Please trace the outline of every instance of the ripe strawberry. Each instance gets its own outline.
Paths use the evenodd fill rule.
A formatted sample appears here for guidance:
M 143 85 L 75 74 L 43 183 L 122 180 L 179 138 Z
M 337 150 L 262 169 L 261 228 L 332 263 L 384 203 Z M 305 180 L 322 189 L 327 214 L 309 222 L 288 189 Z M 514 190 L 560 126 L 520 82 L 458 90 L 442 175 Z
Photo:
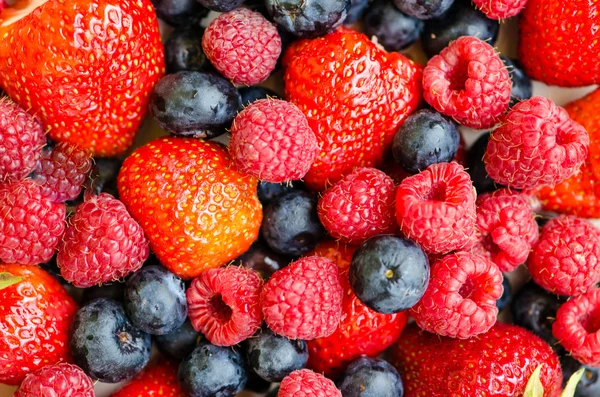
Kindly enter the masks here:
M 0 85 L 12 99 L 39 117 L 53 139 L 71 142 L 100 156 L 113 156 L 122 153 L 129 147 L 145 113 L 152 88 L 164 73 L 164 56 L 155 13 L 150 0 L 127 1 L 107 0 L 27 0 L 19 2 L 19 10 L 7 8 L 0 18 Z
M 132 216 L 142 227 L 150 243 L 151 248 L 162 264 L 181 278 L 190 279 L 211 268 L 222 266 L 246 251 L 257 237 L 262 219 L 261 206 L 256 193 L 257 180 L 236 170 L 232 164 L 226 149 L 220 144 L 189 138 L 165 137 L 153 141 L 137 149 L 124 162 L 118 178 L 118 186 L 120 198 Z
M 181 389 L 178 382 L 177 377 L 178 364 L 173 361 L 161 359 L 160 361 L 146 368 L 120 390 L 110 395 L 113 397 L 133 397 L 144 396 L 185 397 L 186 395 Z
M 304 181 L 311 189 L 320 190 L 337 181 L 357 166 L 368 167 L 379 166 L 383 163 L 384 155 L 389 151 L 394 134 L 406 117 L 417 108 L 421 95 L 421 68 L 398 53 L 386 53 L 360 33 L 343 27 L 325 36 L 295 43 L 288 49 L 284 59 L 285 73 L 284 77 L 286 97 L 301 109 L 307 117 L 321 149 Z
M 60 283 L 48 273 L 36 266 L 25 266 L 13 264 L 0 264 L 0 383 L 17 385 L 30 373 L 46 365 L 51 365 L 61 361 L 68 361 L 69 357 L 68 332 L 71 321 L 77 309 L 75 303 Z

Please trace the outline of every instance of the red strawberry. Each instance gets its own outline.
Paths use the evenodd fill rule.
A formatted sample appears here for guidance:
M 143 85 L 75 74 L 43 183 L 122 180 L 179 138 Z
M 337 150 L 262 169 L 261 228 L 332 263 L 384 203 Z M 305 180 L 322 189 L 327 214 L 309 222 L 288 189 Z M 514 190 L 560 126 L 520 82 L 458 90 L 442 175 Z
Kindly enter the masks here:
M 295 43 L 287 51 L 284 60 L 285 72 L 284 79 L 287 98 L 301 109 L 307 117 L 321 149 L 304 180 L 311 189 L 320 190 L 337 181 L 358 166 L 367 167 L 380 166 L 391 145 L 394 134 L 407 116 L 418 107 L 421 96 L 421 69 L 411 61 L 398 53 L 387 53 L 362 34 L 346 28 L 341 28 L 325 36 Z
M 110 395 L 113 397 L 137 397 L 141 396 L 148 397 L 184 397 L 187 395 L 181 390 L 177 378 L 178 363 L 172 361 L 161 359 L 159 362 L 146 368 L 120 390 Z
M 329 241 L 320 244 L 315 250 L 307 255 L 315 255 L 325 257 L 337 264 L 341 271 L 340 275 L 342 287 L 344 291 L 341 321 L 336 331 L 330 336 L 313 340 L 307 342 L 309 350 L 309 360 L 307 366 L 318 372 L 323 372 L 328 376 L 338 375 L 352 360 L 362 355 L 377 356 L 394 342 L 400 336 L 408 318 L 404 313 L 392 314 L 380 314 L 370 309 L 361 302 L 352 291 L 348 279 L 348 269 L 356 247 L 333 241 Z
M 146 111 L 149 96 L 155 84 L 164 73 L 164 57 L 154 8 L 149 0 L 126 1 L 108 0 L 25 0 L 18 2 L 18 8 L 6 8 L 0 16 L 0 85 L 18 104 L 39 116 L 52 138 L 58 141 L 68 141 L 102 156 L 112 156 L 122 153 L 129 147 Z

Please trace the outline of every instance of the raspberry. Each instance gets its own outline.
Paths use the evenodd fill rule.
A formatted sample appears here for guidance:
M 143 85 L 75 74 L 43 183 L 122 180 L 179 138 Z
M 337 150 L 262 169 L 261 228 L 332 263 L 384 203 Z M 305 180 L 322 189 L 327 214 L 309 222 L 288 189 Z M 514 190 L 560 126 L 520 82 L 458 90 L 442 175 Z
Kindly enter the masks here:
M 553 293 L 560 295 L 572 296 L 584 293 L 600 281 L 600 235 L 596 228 L 586 220 L 570 216 L 562 215 L 549 221 L 542 229 L 539 243 L 535 247 L 528 260 L 528 267 L 534 281 L 543 288 Z
M 454 119 L 459 123 L 465 126 L 479 129 L 491 127 L 497 123 L 500 117 L 508 108 L 512 84 L 507 70 L 492 46 L 473 36 L 463 36 L 454 41 L 438 55 L 430 59 L 423 72 L 423 87 L 425 100 L 439 112 Z
M 502 285 L 503 277 L 497 266 L 482 256 L 464 252 L 457 252 L 444 257 L 432 265 L 429 284 L 423 298 L 410 310 L 420 328 L 440 335 L 464 339 L 486 332 L 496 323 L 496 317 L 498 313 L 496 302 L 502 295 L 503 289 Z
M 404 179 L 399 186 L 396 195 L 396 206 L 397 220 L 401 230 L 404 235 L 421 245 L 423 249 L 432 253 L 444 253 L 465 248 L 473 243 L 475 231 L 476 211 L 475 202 L 476 195 L 469 175 L 461 165 L 453 162 L 433 164 L 419 174 Z
M 87 197 L 85 201 L 77 206 L 75 213 L 69 220 L 69 225 L 60 244 L 57 259 L 63 278 L 80 288 L 86 288 L 97 284 L 109 282 L 123 277 L 139 269 L 148 257 L 149 253 L 148 243 L 139 224 L 128 213 L 123 203 L 107 193 L 103 193 L 97 196 Z
M 495 20 L 508 18 L 519 14 L 526 4 L 528 0 L 473 0 L 473 2 L 489 19 L 493 19 Z
M 294 371 L 282 380 L 277 397 L 342 397 L 341 392 L 337 389 L 332 381 L 319 374 L 307 369 Z
M 264 99 L 256 101 L 243 110 L 234 120 L 231 130 L 232 134 L 229 149 L 237 167 L 241 170 L 261 180 L 276 183 L 301 179 L 308 171 L 318 151 L 316 138 L 303 113 L 292 103 L 277 99 Z
M 391 234 L 398 228 L 395 219 L 395 188 L 394 181 L 382 171 L 370 168 L 358 168 L 338 182 L 325 192 L 319 200 L 318 211 L 319 218 L 330 235 L 334 238 L 350 244 L 359 244 L 371 237 L 381 234 Z
M 94 397 L 94 386 L 92 380 L 78 367 L 74 365 L 66 363 L 45 366 L 34 372 L 29 374 L 23 381 L 15 393 L 13 397 L 38 397 L 42 396 L 63 397 L 69 397 L 73 396 L 82 397 Z
M 261 296 L 262 311 L 267 325 L 276 333 L 294 339 L 310 340 L 331 335 L 336 329 L 340 321 L 341 316 L 343 291 L 340 282 L 338 269 L 336 265 L 328 259 L 315 256 L 311 256 L 297 260 L 286 267 L 274 273 L 264 287 Z
M 34 181 L 42 186 L 42 194 L 54 202 L 62 202 L 76 199 L 80 193 L 88 175 L 92 167 L 92 157 L 89 152 L 74 145 L 66 142 L 61 142 L 54 147 L 43 151 L 41 159 L 36 168 L 34 177 Z
M 522 194 L 514 193 L 507 189 L 502 189 L 490 194 L 486 194 L 478 197 L 477 220 L 477 233 L 479 240 L 478 245 L 474 248 L 474 252 L 485 256 L 497 265 L 502 272 L 510 272 L 526 261 L 532 246 L 538 241 L 538 226 L 526 197 Z
M 17 181 L 23 179 L 34 170 L 36 163 L 40 156 L 41 150 L 46 141 L 44 131 L 38 120 L 26 112 L 16 104 L 6 97 L 0 97 L 0 182 L 7 181 Z
M 53 203 L 42 196 L 41 187 L 28 178 L 22 181 L 5 184 L 0 184 L 0 261 L 7 263 L 29 264 L 34 265 L 47 262 L 51 259 L 58 244 L 65 230 L 66 206 L 60 203 Z
M 219 72 L 235 84 L 254 85 L 266 80 L 270 74 L 274 70 L 282 48 L 282 42 L 276 27 L 259 13 L 245 8 L 239 8 L 220 15 L 210 23 L 206 29 L 202 38 L 202 47 L 207 57 Z
M 561 306 L 557 312 L 556 316 L 556 320 L 553 324 L 552 329 L 553 336 L 558 339 L 561 345 L 577 360 L 586 365 L 596 367 L 600 366 L 600 289 L 594 289 L 568 301 Z
M 564 109 L 555 105 L 551 100 L 541 97 L 534 97 L 517 103 L 504 118 L 501 126 L 492 132 L 488 144 L 484 157 L 487 173 L 497 183 L 519 189 L 535 188 L 539 185 L 554 185 L 573 175 L 581 166 L 587 157 L 589 142 L 589 137 L 585 129 L 579 124 L 572 120 Z
M 260 328 L 262 321 L 262 316 L 260 308 L 260 294 L 263 284 L 263 280 L 257 272 L 251 269 L 240 267 L 233 266 L 229 267 L 207 270 L 194 279 L 190 287 L 187 291 L 188 313 L 190 319 L 195 330 L 203 333 L 212 344 L 220 346 L 231 346 L 239 343 L 251 336 Z

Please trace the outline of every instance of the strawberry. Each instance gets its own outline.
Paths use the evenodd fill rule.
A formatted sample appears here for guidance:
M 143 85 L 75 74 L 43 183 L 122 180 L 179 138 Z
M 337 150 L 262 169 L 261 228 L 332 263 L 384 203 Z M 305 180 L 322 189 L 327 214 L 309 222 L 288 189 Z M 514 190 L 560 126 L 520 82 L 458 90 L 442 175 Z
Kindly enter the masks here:
M 132 143 L 135 134 L 144 116 L 151 91 L 164 72 L 164 56 L 156 16 L 150 0 L 123 1 L 111 0 L 21 0 L 15 8 L 7 7 L 0 16 L 0 85 L 11 98 L 40 118 L 51 138 L 57 141 L 68 141 L 101 156 L 113 156 L 124 152 Z
M 189 279 L 199 275 L 202 271 L 224 265 L 246 251 L 257 237 L 262 219 L 262 208 L 257 196 L 257 180 L 234 169 L 225 146 L 212 142 L 206 142 L 191 138 L 164 137 L 153 141 L 135 150 L 123 163 L 118 179 L 118 187 L 120 198 L 132 216 L 141 226 L 150 243 L 151 248 L 162 264 L 181 278 Z
M 12 264 L 0 264 L 0 383 L 17 385 L 30 373 L 46 365 L 69 360 L 68 330 L 77 308 L 74 301 L 59 282 L 48 273 L 36 266 L 27 266 Z
M 346 28 L 341 28 L 325 36 L 294 43 L 286 52 L 283 62 L 285 69 L 284 80 L 287 99 L 299 107 L 307 117 L 310 126 L 315 133 L 320 150 L 304 180 L 312 190 L 323 190 L 330 184 L 334 183 L 357 167 L 373 167 L 382 165 L 385 154 L 389 152 L 394 134 L 407 116 L 418 107 L 421 96 L 421 68 L 408 59 L 398 53 L 386 53 L 364 35 Z
M 600 5 L 597 1 L 581 0 L 529 0 L 521 14 L 520 22 L 519 59 L 527 76 L 550 85 L 557 85 L 567 87 L 583 86 L 600 83 L 600 42 L 597 38 L 597 30 L 600 23 Z
M 115 397 L 136 397 L 140 396 L 149 397 L 157 396 L 168 397 L 185 397 L 186 395 L 181 389 L 178 382 L 177 377 L 178 364 L 173 361 L 163 359 L 156 363 L 149 366 L 136 376 L 133 380 L 128 383 L 121 389 L 110 396 Z
M 309 352 L 309 360 L 307 366 L 317 372 L 324 372 L 326 376 L 332 377 L 340 374 L 353 359 L 365 355 L 375 357 L 397 340 L 405 326 L 408 317 L 403 313 L 391 314 L 380 314 L 370 309 L 361 302 L 351 289 L 348 279 L 348 270 L 356 247 L 333 241 L 322 242 L 312 253 L 306 254 L 325 257 L 337 264 L 340 270 L 340 279 L 344 292 L 342 306 L 342 314 L 340 323 L 336 331 L 328 337 L 307 341 Z
M 522 396 L 530 377 L 541 364 L 541 383 L 545 390 L 544 397 L 557 397 L 560 392 L 563 377 L 558 357 L 548 344 L 525 329 L 497 322 L 488 332 L 466 340 L 454 339 L 440 336 L 422 331 L 414 324 L 408 325 L 401 338 L 393 347 L 391 353 L 391 361 L 402 374 L 405 390 L 404 397 L 439 397 L 458 396 L 481 397 L 507 397 Z

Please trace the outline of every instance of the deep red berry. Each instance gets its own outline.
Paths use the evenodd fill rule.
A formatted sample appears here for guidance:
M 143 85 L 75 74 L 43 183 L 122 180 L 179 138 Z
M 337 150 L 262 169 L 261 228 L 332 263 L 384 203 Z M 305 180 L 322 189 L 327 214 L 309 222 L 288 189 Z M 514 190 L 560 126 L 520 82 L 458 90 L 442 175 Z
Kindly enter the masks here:
M 92 155 L 87 151 L 67 142 L 61 142 L 55 146 L 43 151 L 41 158 L 35 170 L 34 181 L 42 186 L 42 194 L 54 202 L 62 202 L 76 199 L 80 193 L 90 171 L 92 167 Z
M 46 396 L 59 397 L 94 397 L 94 385 L 91 379 L 84 373 L 82 369 L 74 365 L 66 363 L 61 363 L 54 365 L 49 365 L 27 375 L 15 393 L 13 397 L 42 397 Z
M 336 329 L 340 321 L 342 306 L 342 289 L 339 278 L 339 272 L 337 266 L 328 259 L 314 256 L 302 258 L 274 273 L 265 285 L 261 294 L 261 302 L 264 318 L 267 324 L 275 333 L 289 338 L 308 340 L 331 335 Z
M 57 261 L 63 277 L 77 287 L 86 288 L 97 284 L 109 282 L 123 277 L 139 269 L 147 258 L 149 254 L 148 243 L 140 226 L 128 213 L 123 203 L 107 193 L 103 193 L 97 196 L 87 197 L 85 201 L 77 206 L 75 214 L 69 219 L 69 225 L 59 246 Z
M 397 221 L 403 234 L 421 245 L 423 249 L 431 253 L 444 253 L 465 248 L 472 245 L 474 241 L 476 212 L 475 201 L 476 195 L 469 175 L 461 165 L 453 162 L 434 164 L 418 174 L 404 179 L 399 186 L 396 195 L 396 207 Z
M 487 331 L 496 323 L 496 317 L 498 313 L 496 302 L 502 295 L 503 290 L 502 283 L 503 277 L 497 266 L 482 256 L 472 254 L 465 252 L 457 252 L 446 256 L 432 264 L 429 284 L 423 298 L 410 310 L 420 328 L 440 335 L 463 339 L 469 338 Z
M 186 397 L 188 393 L 184 393 L 179 384 L 177 377 L 178 363 L 173 361 L 161 359 L 161 360 L 147 367 L 121 389 L 110 396 L 113 397 Z
M 261 180 L 276 183 L 301 179 L 308 171 L 318 151 L 316 138 L 303 113 L 292 103 L 277 99 L 263 99 L 253 103 L 240 112 L 233 122 L 229 150 L 237 167 L 241 170 Z
M 541 97 L 534 97 L 517 103 L 502 120 L 502 125 L 491 133 L 484 159 L 489 176 L 497 183 L 518 189 L 534 188 L 540 185 L 554 185 L 573 175 L 585 161 L 588 151 L 589 137 L 585 129 L 579 124 L 572 120 L 564 109 L 554 104 L 551 100 Z
M 7 263 L 14 263 L 34 265 L 50 261 L 65 230 L 66 208 L 64 204 L 52 202 L 42 195 L 41 187 L 28 178 L 22 181 L 5 184 L 0 184 L 0 261 Z
M 562 215 L 549 221 L 542 229 L 539 242 L 532 251 L 528 261 L 528 267 L 534 281 L 545 289 L 556 294 L 570 296 L 579 295 L 594 287 L 600 280 L 600 234 L 596 228 L 586 220 L 570 216 Z
M 46 142 L 44 131 L 38 120 L 29 114 L 19 106 L 6 97 L 0 97 L 0 182 L 13 181 L 21 180 L 34 170 L 41 153 L 41 149 Z
M 231 346 L 239 343 L 251 336 L 260 328 L 262 321 L 262 315 L 260 305 L 260 293 L 263 286 L 263 279 L 254 269 L 232 266 L 228 267 L 207 270 L 194 279 L 190 287 L 187 291 L 188 313 L 190 319 L 195 330 L 204 334 L 212 344 L 220 346 Z
M 490 127 L 498 123 L 500 117 L 508 108 L 512 84 L 505 66 L 493 47 L 477 38 L 472 36 L 463 36 L 454 41 L 438 55 L 430 59 L 423 72 L 423 88 L 425 100 L 439 112 L 454 119 L 459 123 L 465 126 L 480 129 Z
M 490 19 L 505 19 L 519 14 L 526 4 L 528 0 L 473 0 L 473 3 Z
M 259 13 L 246 8 L 238 8 L 222 14 L 213 20 L 206 29 L 202 38 L 202 47 L 207 57 L 219 72 L 236 84 L 254 85 L 266 80 L 275 67 L 282 48 L 282 42 L 276 27 Z
M 318 208 L 319 219 L 330 235 L 334 238 L 350 244 L 359 244 L 371 237 L 381 234 L 391 234 L 398 228 L 395 219 L 395 188 L 394 181 L 382 171 L 371 168 L 358 168 L 324 192 L 319 201 Z
M 563 304 L 559 309 L 556 315 L 556 320 L 553 324 L 552 331 L 554 336 L 560 343 L 572 356 L 583 364 L 595 367 L 600 366 L 600 289 L 593 289 L 582 295 L 572 299 Z
M 502 189 L 492 193 L 479 196 L 477 200 L 477 232 L 478 242 L 473 252 L 484 255 L 497 265 L 501 272 L 510 272 L 526 261 L 532 246 L 538 241 L 538 226 L 526 196 L 506 189 Z
M 342 395 L 333 382 L 322 375 L 306 369 L 293 372 L 282 380 L 277 397 L 342 397 Z

